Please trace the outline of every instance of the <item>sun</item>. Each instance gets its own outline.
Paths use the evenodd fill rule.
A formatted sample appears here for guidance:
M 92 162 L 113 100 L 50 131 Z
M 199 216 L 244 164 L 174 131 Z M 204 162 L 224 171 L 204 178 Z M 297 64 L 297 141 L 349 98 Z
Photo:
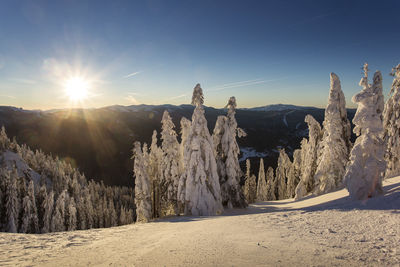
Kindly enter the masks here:
M 88 97 L 89 83 L 88 81 L 81 77 L 73 77 L 66 80 L 65 85 L 65 92 L 71 101 L 76 102 L 80 102 L 84 100 Z

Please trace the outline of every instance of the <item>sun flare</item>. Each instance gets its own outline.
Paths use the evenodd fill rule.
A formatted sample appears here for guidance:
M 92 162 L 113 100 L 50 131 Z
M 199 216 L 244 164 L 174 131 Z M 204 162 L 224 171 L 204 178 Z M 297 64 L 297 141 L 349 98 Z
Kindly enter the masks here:
M 69 79 L 68 79 L 65 84 L 65 92 L 68 97 L 69 97 L 71 101 L 76 102 L 82 101 L 88 97 L 88 93 L 89 85 L 88 81 L 80 77 L 73 77 Z

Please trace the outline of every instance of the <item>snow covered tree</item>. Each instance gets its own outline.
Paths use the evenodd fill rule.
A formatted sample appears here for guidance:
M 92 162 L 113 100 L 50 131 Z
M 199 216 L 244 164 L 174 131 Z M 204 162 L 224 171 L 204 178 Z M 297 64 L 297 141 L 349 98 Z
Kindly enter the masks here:
M 355 127 L 353 131 L 357 136 L 354 146 L 351 152 L 350 162 L 347 166 L 344 178 L 344 182 L 349 192 L 351 198 L 356 199 L 363 200 L 383 192 L 382 185 L 382 181 L 385 169 L 384 151 L 382 113 L 384 107 L 384 103 L 382 91 L 382 76 L 380 72 L 376 71 L 373 78 L 373 82 L 372 87 L 368 82 L 368 64 L 363 64 L 364 76 L 359 83 L 363 88 L 361 92 L 353 96 L 352 101 L 358 105 L 356 113 L 353 120 Z
M 67 231 L 72 231 L 76 230 L 77 222 L 77 215 L 76 204 L 73 196 L 69 201 L 67 210 Z
M 114 204 L 113 200 L 111 199 L 109 199 L 108 204 L 108 208 L 110 219 L 110 227 L 112 227 L 117 226 L 118 222 L 118 219 Z
M 400 176 L 400 63 L 397 66 L 393 68 L 391 75 L 394 76 L 393 82 L 391 87 L 390 96 L 386 103 L 384 111 L 384 120 L 383 124 L 384 132 L 384 140 L 387 146 L 387 149 L 385 155 L 385 159 L 387 164 L 385 176 L 388 177 Z
M 46 233 L 50 232 L 51 228 L 51 221 L 54 205 L 54 192 L 51 190 L 49 194 L 47 196 L 45 200 L 42 205 L 44 205 L 42 207 L 44 211 L 43 222 L 43 226 L 41 230 L 41 233 Z
M 16 169 L 15 169 L 11 172 L 6 173 L 6 180 L 7 178 L 6 185 L 6 218 L 7 216 L 6 225 L 6 231 L 9 232 L 13 233 L 17 233 L 18 227 L 18 222 L 19 206 L 17 196 L 17 179 L 18 175 Z
M 94 227 L 94 220 L 95 212 L 93 206 L 92 198 L 90 192 L 88 188 L 85 188 L 83 192 L 84 192 L 84 204 L 86 215 L 85 214 L 86 219 L 86 223 L 85 224 L 86 228 L 84 229 L 90 229 Z
M 277 186 L 276 181 L 274 174 L 274 171 L 272 167 L 268 167 L 267 172 L 267 200 L 276 200 L 275 190 L 276 186 Z
M 174 129 L 175 127 L 169 114 L 168 111 L 165 111 L 162 118 L 162 130 L 161 134 L 162 142 L 162 148 L 161 146 L 162 154 L 160 167 L 161 177 L 161 184 L 160 189 L 162 190 L 161 194 L 161 198 L 164 205 L 163 211 L 164 215 L 176 214 L 178 213 L 177 196 L 178 187 L 180 175 L 179 170 L 179 144 L 177 140 L 177 135 Z
M 186 214 L 205 216 L 219 214 L 223 211 L 218 173 L 215 158 L 213 151 L 213 142 L 207 127 L 207 122 L 204 113 L 203 104 L 204 100 L 202 88 L 197 83 L 193 92 L 192 103 L 195 107 L 192 119 L 192 124 L 185 148 L 185 171 L 181 178 L 178 190 L 178 196 L 182 198 L 180 200 L 184 205 Z
M 301 143 L 301 176 L 300 181 L 297 186 L 295 191 L 295 199 L 299 199 L 304 197 L 312 191 L 314 187 L 314 177 L 317 167 L 317 163 L 319 143 L 321 142 L 322 132 L 320 124 L 310 115 L 305 116 L 305 121 L 308 125 L 309 133 L 309 139 L 303 139 Z
M 219 116 L 214 129 L 213 138 L 215 154 L 216 156 L 217 168 L 220 181 L 221 191 L 223 205 L 229 208 L 236 207 L 242 208 L 247 206 L 243 192 L 240 185 L 240 180 L 242 176 L 242 172 L 239 165 L 238 156 L 240 153 L 239 147 L 236 140 L 236 136 L 240 137 L 245 136 L 244 131 L 237 127 L 237 123 L 235 118 L 236 108 L 236 97 L 231 97 L 226 106 L 228 110 L 227 116 Z
M 258 178 L 257 189 L 257 195 L 256 197 L 257 201 L 264 201 L 268 200 L 268 191 L 266 179 L 265 175 L 264 162 L 262 158 L 260 158 L 260 162 Z
M 291 167 L 292 164 L 289 158 L 284 149 L 280 149 L 280 155 L 279 153 L 278 163 L 275 174 L 277 182 L 277 193 L 278 199 L 286 199 L 287 197 L 287 181 Z
M 161 198 L 160 194 L 161 172 L 160 168 L 161 164 L 162 156 L 162 151 L 160 147 L 158 147 L 157 130 L 153 130 L 152 141 L 150 148 L 150 152 L 147 157 L 147 145 L 144 145 L 143 150 L 143 161 L 145 166 L 147 170 L 150 181 L 150 186 L 152 209 L 152 218 L 161 217 Z
M 250 170 L 250 161 L 248 158 L 246 161 L 246 172 L 245 179 L 246 177 L 244 188 L 244 194 L 248 204 L 254 203 L 256 201 L 257 189 L 256 175 L 251 175 Z
M 29 184 L 28 190 L 28 194 L 23 198 L 22 210 L 23 210 L 21 230 L 20 232 L 25 233 L 38 233 L 39 231 L 38 219 L 37 214 L 36 202 L 34 192 L 34 185 L 32 179 Z
M 318 158 L 318 166 L 314 178 L 314 188 L 313 193 L 318 195 L 333 191 L 334 190 L 341 186 L 343 177 L 345 172 L 345 168 L 348 161 L 351 145 L 350 139 L 351 131 L 350 123 L 347 118 L 347 114 L 345 98 L 341 88 L 340 81 L 337 75 L 331 72 L 330 77 L 330 92 L 327 106 L 325 110 L 325 116 L 323 124 L 323 136 L 320 145 L 320 154 Z
M 148 222 L 151 218 L 152 211 L 151 208 L 151 202 L 150 181 L 149 176 L 147 172 L 143 157 L 143 153 L 139 142 L 135 142 L 133 151 L 134 157 L 134 162 L 135 184 L 135 199 L 137 218 L 137 222 Z
M 297 185 L 299 182 L 301 174 L 301 151 L 300 149 L 296 149 L 293 153 L 293 162 L 289 171 L 288 176 L 286 190 L 286 198 L 291 198 L 295 196 L 295 189 Z
M 37 215 L 38 219 L 39 229 L 40 231 L 43 227 L 44 221 L 44 212 L 45 214 L 44 205 L 45 200 L 46 202 L 47 195 L 47 191 L 46 186 L 42 185 L 40 188 L 36 198 L 37 211 L 38 211 Z
M 65 231 L 65 205 L 67 193 L 65 189 L 58 197 L 55 205 L 53 215 L 51 219 L 51 232 L 56 232 Z

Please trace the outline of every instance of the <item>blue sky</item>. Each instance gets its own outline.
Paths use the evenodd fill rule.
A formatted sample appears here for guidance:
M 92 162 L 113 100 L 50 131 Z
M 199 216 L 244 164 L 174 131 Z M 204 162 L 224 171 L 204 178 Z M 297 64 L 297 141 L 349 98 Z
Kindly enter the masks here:
M 325 107 L 329 90 L 329 73 L 334 72 L 339 75 L 348 105 L 353 107 L 351 97 L 360 90 L 361 67 L 364 62 L 368 62 L 372 71 L 382 70 L 386 95 L 393 79 L 388 75 L 392 67 L 400 62 L 398 19 L 399 1 L 188 1 L 11 1 L 3 0 L 0 11 L 0 105 L 9 105 L 31 109 L 44 109 L 68 107 L 72 105 L 64 92 L 65 81 L 74 76 L 84 77 L 89 82 L 90 96 L 79 105 L 86 107 L 98 107 L 117 104 L 125 105 L 142 103 L 149 104 L 190 104 L 192 88 L 200 82 L 205 92 L 205 105 L 223 107 L 231 95 L 236 96 L 239 106 L 248 107 L 279 103 Z

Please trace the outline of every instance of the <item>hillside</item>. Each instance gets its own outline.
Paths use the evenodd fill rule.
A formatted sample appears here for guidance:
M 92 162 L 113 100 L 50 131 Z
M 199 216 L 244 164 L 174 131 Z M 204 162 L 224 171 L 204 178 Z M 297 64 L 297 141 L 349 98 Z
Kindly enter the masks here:
M 400 262 L 400 215 L 398 211 L 400 204 L 400 176 L 384 181 L 385 195 L 371 199 L 364 203 L 349 200 L 347 191 L 343 190 L 296 202 L 292 199 L 280 201 L 257 203 L 244 210 L 230 210 L 221 216 L 207 217 L 173 217 L 145 224 L 134 224 L 106 229 L 98 229 L 37 235 L 0 233 L 0 263 L 3 267 L 7 265 L 74 266 L 101 265 L 171 266 L 184 265 L 288 266 L 361 266 L 394 266 Z
M 33 149 L 39 149 L 65 160 L 81 170 L 88 177 L 98 181 L 103 180 L 106 185 L 128 185 L 133 186 L 131 153 L 133 141 L 149 142 L 154 128 L 159 132 L 162 113 L 166 108 L 170 113 L 178 132 L 180 132 L 180 120 L 182 116 L 190 119 L 193 112 L 193 105 L 182 105 L 178 106 L 168 105 L 153 106 L 147 105 L 135 106 L 112 106 L 96 109 L 54 110 L 48 111 L 32 111 L 20 109 L 13 107 L 0 107 L 0 124 L 5 126 L 10 137 L 15 137 L 19 143 L 24 143 Z M 307 114 L 311 114 L 321 123 L 324 117 L 324 110 L 310 107 L 302 107 L 290 105 L 271 105 L 269 106 L 247 109 L 238 109 L 236 116 L 238 125 L 248 133 L 248 137 L 237 140 L 242 150 L 241 161 L 243 165 L 246 157 L 265 157 L 265 165 L 275 167 L 278 154 L 278 148 L 284 147 L 289 155 L 298 147 L 302 138 L 308 134 L 304 118 Z M 206 107 L 206 118 L 208 122 L 208 128 L 212 132 L 218 115 L 226 115 L 226 110 Z M 257 173 L 258 160 L 252 163 L 253 173 Z M 355 110 L 349 110 L 349 119 L 354 116 Z

